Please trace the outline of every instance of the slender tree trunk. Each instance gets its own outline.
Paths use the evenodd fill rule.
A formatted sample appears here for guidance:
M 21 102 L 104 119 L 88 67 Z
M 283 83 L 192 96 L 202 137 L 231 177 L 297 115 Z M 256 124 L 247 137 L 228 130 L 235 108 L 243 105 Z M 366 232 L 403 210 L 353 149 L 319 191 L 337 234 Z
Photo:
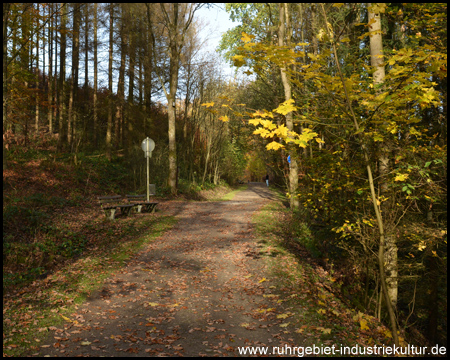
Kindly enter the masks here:
M 106 140 L 105 138 L 106 146 L 106 154 L 109 160 L 111 160 L 112 135 L 113 123 L 113 100 L 112 85 L 113 67 L 113 48 L 114 12 L 114 7 L 113 3 L 110 3 L 109 16 L 109 51 L 108 74 L 108 112 L 107 123 Z
M 299 204 L 297 193 L 298 189 L 298 165 L 294 148 L 291 143 L 288 146 L 288 152 L 291 158 L 289 177 L 290 208 L 298 208 Z M 279 6 L 279 17 L 278 40 L 278 44 L 280 47 L 284 46 L 286 32 L 285 23 L 285 14 L 289 20 L 288 3 L 281 3 Z M 280 67 L 281 77 L 285 95 L 285 101 L 292 99 L 292 94 L 291 85 L 286 73 L 286 67 Z M 292 132 L 294 127 L 293 122 L 293 114 L 291 112 L 286 115 L 286 127 Z
M 168 107 L 168 126 L 169 148 L 169 175 L 168 184 L 172 194 L 177 194 L 177 160 L 176 137 L 175 128 L 176 130 L 176 95 L 178 80 L 178 53 L 175 44 L 171 49 L 170 65 L 169 86 Z
M 122 4 L 122 9 L 121 34 L 121 57 L 119 71 L 119 75 L 117 91 L 117 95 L 116 114 L 115 118 L 116 124 L 116 147 L 118 148 L 123 145 L 123 133 L 124 129 L 123 122 L 124 98 L 125 67 L 127 48 L 128 34 L 125 28 L 126 17 L 125 4 Z
M 7 29 L 9 18 L 10 13 L 11 5 L 10 3 L 3 3 L 3 131 L 4 133 L 7 127 L 7 113 L 8 95 L 7 97 L 8 91 L 8 84 L 7 80 L 8 76 L 7 67 L 7 54 L 8 56 L 7 47 Z M 3 170 L 7 170 L 7 150 L 5 147 L 5 143 L 3 140 L 3 153 L 2 157 L 3 163 Z
M 39 97 L 39 49 L 40 51 L 39 42 L 40 44 L 39 30 L 37 30 L 36 33 L 36 58 L 35 77 L 36 75 L 35 84 L 36 88 L 35 95 L 35 134 L 38 135 L 39 133 L 39 120 L 40 116 Z M 39 15 L 36 20 L 37 21 L 36 28 L 38 29 L 40 26 Z M 38 15 L 39 13 L 39 3 L 36 3 L 37 11 Z
M 52 16 L 50 20 L 50 24 L 47 32 L 48 42 L 49 56 L 47 80 L 48 92 L 47 97 L 48 107 L 47 118 L 49 129 L 49 134 L 52 135 L 53 133 L 53 76 L 52 71 L 53 73 L 53 27 L 54 21 Z M 49 15 L 53 13 L 54 9 L 54 4 L 51 4 L 49 8 Z
M 127 130 L 126 145 L 127 149 L 131 149 L 132 145 L 132 137 L 135 117 L 130 113 L 133 108 L 134 100 L 134 91 L 135 73 L 136 51 L 136 31 L 137 27 L 136 24 L 130 24 L 129 39 L 128 53 L 129 59 L 129 69 L 128 73 L 129 77 L 127 114 L 126 118 L 127 124 Z M 132 6 L 129 10 L 129 18 L 133 18 L 133 9 Z
M 374 89 L 380 89 L 380 86 L 384 83 L 385 75 L 383 51 L 380 14 L 372 11 L 372 7 L 369 3 L 368 10 L 368 18 L 370 26 L 370 31 L 374 33 L 370 35 L 370 44 L 371 64 L 375 69 L 373 76 Z M 394 308 L 396 307 L 398 292 L 398 275 L 397 252 L 397 247 L 395 237 L 390 229 L 386 229 L 385 239 L 386 241 L 385 246 L 384 259 L 386 275 L 386 279 L 389 297 Z M 388 197 L 388 184 L 387 180 L 390 169 L 390 159 L 392 151 L 390 142 L 386 136 L 386 140 L 380 143 L 379 160 L 379 179 L 380 195 Z M 388 214 L 389 201 L 384 201 L 381 206 L 384 214 Z
M 97 35 L 98 29 L 97 8 L 98 4 L 94 2 L 93 7 L 94 5 L 94 25 L 93 23 L 94 31 L 94 45 L 93 43 L 94 49 L 94 69 L 93 100 L 93 141 L 94 149 L 98 148 L 97 147 L 97 143 L 98 135 L 97 137 L 98 119 L 98 107 L 97 102 L 98 80 L 98 40 Z
M 58 148 L 60 151 L 67 147 L 68 142 L 67 135 L 68 137 L 67 125 L 66 110 L 65 79 L 65 75 L 66 67 L 65 69 L 66 45 L 66 38 L 67 4 L 62 4 L 61 9 L 61 24 L 60 57 L 59 86 L 59 97 L 58 95 L 60 109 L 59 110 L 59 131 Z
M 79 42 L 81 15 L 80 4 L 74 4 L 73 21 L 73 35 L 72 58 L 72 75 L 70 92 L 69 97 L 68 125 L 68 135 L 69 145 L 71 145 L 73 151 L 73 145 L 77 139 L 75 139 L 76 133 L 76 112 L 74 109 L 74 104 L 78 90 L 78 82 L 79 60 Z

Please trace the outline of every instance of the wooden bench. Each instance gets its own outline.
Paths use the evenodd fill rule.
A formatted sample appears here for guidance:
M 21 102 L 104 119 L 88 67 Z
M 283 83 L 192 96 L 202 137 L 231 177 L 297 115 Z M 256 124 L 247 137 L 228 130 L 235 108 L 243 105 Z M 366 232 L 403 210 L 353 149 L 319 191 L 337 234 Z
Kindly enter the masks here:
M 144 194 L 140 195 L 126 195 L 127 201 L 135 206 L 138 213 L 142 213 L 142 210 L 149 212 L 155 212 L 156 207 L 158 204 L 158 202 L 147 202 L 146 200 L 146 196 L 147 195 Z
M 123 203 L 122 196 L 116 195 L 118 196 L 104 196 L 98 197 L 98 200 L 104 213 L 107 218 L 113 220 L 115 219 L 116 211 L 119 207 L 121 214 L 128 216 L 135 204 L 128 204 Z

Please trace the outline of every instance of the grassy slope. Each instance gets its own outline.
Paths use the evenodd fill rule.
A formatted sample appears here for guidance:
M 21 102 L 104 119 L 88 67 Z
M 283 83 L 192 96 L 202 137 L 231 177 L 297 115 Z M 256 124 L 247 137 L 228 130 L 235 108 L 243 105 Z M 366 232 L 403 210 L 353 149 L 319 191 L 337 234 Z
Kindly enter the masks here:
M 270 202 L 254 217 L 261 256 L 265 257 L 268 262 L 272 277 L 277 279 L 277 290 L 283 297 L 293 316 L 285 320 L 295 325 L 297 331 L 305 335 L 309 343 L 300 345 L 307 345 L 312 346 L 321 344 L 329 346 L 335 345 L 352 346 L 358 344 L 368 346 L 387 344 L 391 344 L 391 336 L 389 330 L 376 319 L 357 310 L 352 308 L 341 296 L 340 286 L 333 277 L 333 274 L 326 271 L 320 266 L 304 245 L 307 240 L 299 241 L 303 235 L 297 233 L 295 239 L 292 235 L 293 225 L 296 229 L 302 228 L 301 224 L 291 224 L 292 213 L 279 202 Z M 304 237 L 314 236 L 305 231 Z

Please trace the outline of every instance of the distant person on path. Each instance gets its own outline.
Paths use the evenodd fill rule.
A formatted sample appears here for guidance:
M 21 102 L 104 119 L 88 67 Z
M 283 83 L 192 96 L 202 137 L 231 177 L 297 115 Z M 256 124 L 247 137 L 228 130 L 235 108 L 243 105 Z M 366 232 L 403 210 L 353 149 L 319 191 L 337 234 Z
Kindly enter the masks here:
M 269 175 L 267 174 L 265 178 L 266 184 L 268 188 L 269 185 Z

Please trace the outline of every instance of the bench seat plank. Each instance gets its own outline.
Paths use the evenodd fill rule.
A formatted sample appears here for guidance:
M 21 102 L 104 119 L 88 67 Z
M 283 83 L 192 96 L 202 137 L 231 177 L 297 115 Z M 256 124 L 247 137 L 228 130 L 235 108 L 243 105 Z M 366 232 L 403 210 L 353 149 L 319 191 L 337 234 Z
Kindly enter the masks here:
M 147 202 L 146 199 L 146 195 L 144 194 L 142 195 L 126 195 L 128 201 L 133 204 L 136 208 L 137 212 L 141 213 L 143 209 L 145 212 L 149 212 L 154 213 L 158 204 L 158 202 Z
M 133 204 L 124 204 L 123 201 L 122 196 L 117 195 L 115 196 L 101 196 L 97 198 L 105 215 L 109 219 L 114 221 L 117 209 L 120 209 L 121 215 L 128 216 L 134 206 Z

